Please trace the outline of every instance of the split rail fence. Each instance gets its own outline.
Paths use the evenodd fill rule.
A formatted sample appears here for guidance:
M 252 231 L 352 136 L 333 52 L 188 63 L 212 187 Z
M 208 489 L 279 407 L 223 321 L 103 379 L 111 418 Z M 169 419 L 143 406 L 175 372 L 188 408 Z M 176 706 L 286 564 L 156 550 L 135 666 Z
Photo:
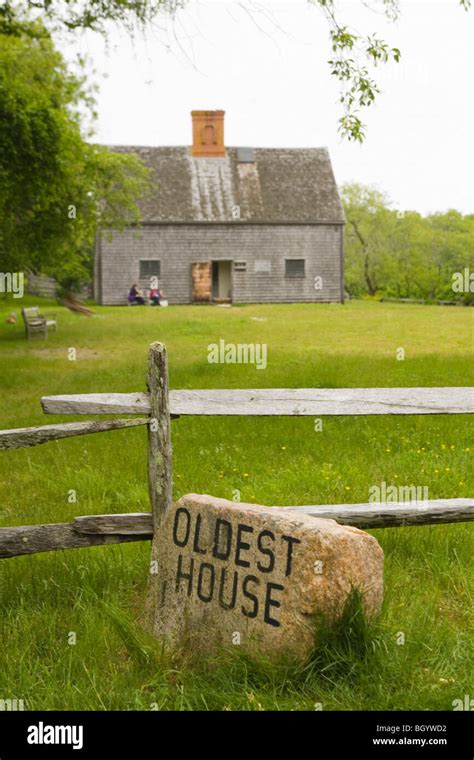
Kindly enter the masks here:
M 168 355 L 163 343 L 153 343 L 149 348 L 147 382 L 148 392 L 49 396 L 40 399 L 45 414 L 97 415 L 102 414 L 137 415 L 128 419 L 121 418 L 57 424 L 0 431 L 0 450 L 29 447 L 64 438 L 146 425 L 148 433 L 148 485 L 151 512 L 141 513 L 78 516 L 70 523 L 8 527 L 0 528 L 0 559 L 54 550 L 138 541 L 151 540 L 172 500 L 171 420 L 184 416 L 326 416 L 460 414 L 474 414 L 474 389 L 469 387 L 412 388 L 208 390 L 168 390 Z M 284 508 L 362 528 L 373 528 L 474 521 L 474 498 L 429 500 L 421 506 L 415 502 L 351 504 L 289 507 Z

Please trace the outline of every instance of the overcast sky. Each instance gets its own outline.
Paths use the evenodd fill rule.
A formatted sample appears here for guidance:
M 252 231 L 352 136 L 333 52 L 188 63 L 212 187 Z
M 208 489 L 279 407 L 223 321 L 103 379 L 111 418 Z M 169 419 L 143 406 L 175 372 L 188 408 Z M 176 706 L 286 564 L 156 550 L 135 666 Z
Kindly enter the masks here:
M 386 191 L 395 208 L 416 209 L 423 213 L 454 208 L 466 213 L 473 211 L 473 50 L 472 16 L 461 9 L 457 0 L 401 1 L 402 16 L 395 24 L 366 9 L 359 0 L 340 3 L 340 18 L 361 32 L 375 32 L 402 51 L 402 62 L 381 68 L 376 74 L 383 91 L 376 105 L 365 114 L 369 133 L 363 146 L 342 141 L 337 132 L 339 83 L 331 78 L 326 61 L 330 56 L 327 25 L 319 10 L 305 0 L 281 2 L 259 0 L 250 15 L 251 0 L 239 2 L 193 0 L 171 20 L 166 16 L 144 37 L 131 41 L 125 34 L 111 31 L 107 48 L 98 35 L 82 34 L 61 48 L 70 57 L 77 52 L 88 53 L 95 67 L 99 86 L 97 141 L 108 144 L 157 145 L 189 145 L 191 140 L 191 109 L 225 109 L 225 141 L 228 146 L 303 147 L 328 146 L 338 184 L 349 181 L 373 184 Z

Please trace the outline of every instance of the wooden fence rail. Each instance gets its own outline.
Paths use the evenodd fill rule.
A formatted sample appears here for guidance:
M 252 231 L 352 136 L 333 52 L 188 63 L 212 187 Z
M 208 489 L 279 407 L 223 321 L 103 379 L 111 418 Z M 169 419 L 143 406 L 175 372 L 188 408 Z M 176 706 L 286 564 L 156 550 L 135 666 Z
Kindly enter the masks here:
M 474 389 L 469 387 L 416 388 L 359 388 L 337 389 L 243 389 L 169 390 L 169 404 L 171 416 L 233 416 L 240 415 L 263 416 L 375 415 L 458 414 L 474 413 Z M 46 414 L 150 414 L 150 395 L 145 393 L 108 393 L 102 394 L 48 396 L 41 399 L 43 409 Z
M 0 559 L 16 556 L 50 551 L 60 549 L 80 548 L 106 544 L 151 540 L 153 536 L 153 516 L 151 512 L 139 513 L 96 515 L 76 517 L 72 523 L 24 526 L 0 529 Z M 287 507 L 273 507 L 333 520 L 339 523 L 365 529 L 452 523 L 474 521 L 474 499 L 441 499 L 428 501 L 425 506 L 415 502 L 402 502 L 390 504 L 376 503 Z
M 149 424 L 149 417 L 144 418 L 119 419 L 56 424 L 43 426 L 0 431 L 0 450 L 29 447 L 59 439 L 138 426 Z
M 48 414 L 121 414 L 144 415 L 138 418 L 76 422 L 0 431 L 0 450 L 29 447 L 68 437 L 146 425 L 148 436 L 148 482 L 151 511 L 144 513 L 80 516 L 71 523 L 0 528 L 0 558 L 4 558 L 59 549 L 88 547 L 98 545 L 149 540 L 160 527 L 160 522 L 172 500 L 171 419 L 188 415 L 223 416 L 308 416 L 462 414 L 474 414 L 474 389 L 469 387 L 415 388 L 286 389 L 168 390 L 167 348 L 159 342 L 150 346 L 147 378 L 148 392 L 49 396 L 43 397 L 41 401 L 44 412 Z M 334 519 L 338 522 L 361 528 L 392 527 L 474 521 L 474 499 L 439 499 L 425 502 L 380 503 L 283 507 L 314 516 Z

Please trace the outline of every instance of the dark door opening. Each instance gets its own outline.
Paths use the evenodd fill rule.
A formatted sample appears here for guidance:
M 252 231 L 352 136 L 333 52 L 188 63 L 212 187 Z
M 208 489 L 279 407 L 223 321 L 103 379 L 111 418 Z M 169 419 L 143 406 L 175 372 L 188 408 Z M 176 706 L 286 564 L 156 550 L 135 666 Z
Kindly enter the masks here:
M 212 300 L 216 303 L 231 303 L 232 299 L 232 261 L 212 261 Z

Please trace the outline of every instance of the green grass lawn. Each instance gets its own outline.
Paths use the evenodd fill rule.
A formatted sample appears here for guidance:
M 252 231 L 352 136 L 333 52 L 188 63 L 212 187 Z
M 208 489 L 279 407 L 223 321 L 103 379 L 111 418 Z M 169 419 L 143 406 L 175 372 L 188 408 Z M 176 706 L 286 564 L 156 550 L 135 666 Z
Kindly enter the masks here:
M 23 699 L 27 709 L 251 709 L 337 710 L 418 709 L 452 709 L 452 701 L 473 693 L 472 581 L 474 540 L 472 523 L 442 526 L 373 530 L 385 553 L 385 601 L 381 617 L 366 627 L 357 616 L 325 639 L 306 667 L 271 667 L 238 657 L 209 669 L 163 658 L 156 642 L 143 632 L 138 621 L 144 606 L 150 548 L 147 542 L 19 557 L 0 563 L 1 626 L 0 699 Z M 355 302 L 344 305 L 257 305 L 238 307 L 96 308 L 96 318 L 79 317 L 43 299 L 28 299 L 0 301 L 1 429 L 77 419 L 44 417 L 39 401 L 43 394 L 144 391 L 148 344 L 157 339 L 168 344 L 171 388 L 438 386 L 473 385 L 473 309 Z M 239 489 L 242 501 L 283 505 L 366 502 L 370 486 L 382 483 L 428 486 L 430 498 L 473 496 L 472 460 L 474 422 L 467 416 L 324 418 L 322 432 L 316 432 L 313 418 L 182 418 L 172 423 L 175 498 L 192 491 L 230 498 Z M 66 440 L 0 454 L 0 526 L 69 521 L 76 515 L 148 510 L 145 428 L 137 428 Z M 207 363 L 207 345 L 220 340 L 268 344 L 268 369 L 239 365 L 216 365 Z M 48 339 L 25 340 L 21 320 L 15 326 L 5 324 L 7 313 L 33 303 L 58 311 L 59 331 Z M 77 350 L 77 361 L 67 360 L 71 346 Z M 70 490 L 76 491 L 77 503 L 70 503 Z M 406 358 L 396 360 L 401 347 Z

